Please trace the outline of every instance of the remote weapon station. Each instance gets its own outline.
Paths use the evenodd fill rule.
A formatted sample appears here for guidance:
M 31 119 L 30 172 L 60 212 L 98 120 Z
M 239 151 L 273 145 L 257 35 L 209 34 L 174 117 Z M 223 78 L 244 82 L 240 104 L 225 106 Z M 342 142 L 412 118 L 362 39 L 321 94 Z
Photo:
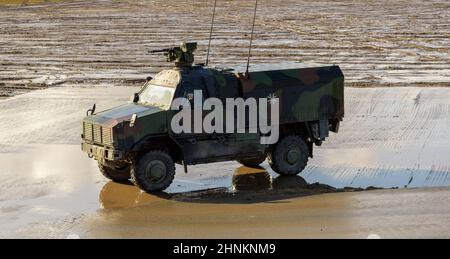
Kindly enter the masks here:
M 165 190 L 172 182 L 175 175 L 175 164 L 183 165 L 185 173 L 189 165 L 209 163 L 234 160 L 246 166 L 255 167 L 267 160 L 272 169 L 277 173 L 283 175 L 297 175 L 306 167 L 309 158 L 313 156 L 313 145 L 320 145 L 329 136 L 329 132 L 338 132 L 340 123 L 344 116 L 344 75 L 338 66 L 315 67 L 260 71 L 249 71 L 249 65 L 255 18 L 253 24 L 246 70 L 242 72 L 208 67 L 211 36 L 209 41 L 206 64 L 194 65 L 194 52 L 198 46 L 196 42 L 183 43 L 178 47 L 152 51 L 150 53 L 164 53 L 168 62 L 175 63 L 172 69 L 164 70 L 148 80 L 129 103 L 104 111 L 95 113 L 95 106 L 89 110 L 82 123 L 82 150 L 98 161 L 100 171 L 105 177 L 118 182 L 130 180 L 144 191 L 151 192 Z M 244 100 L 266 98 L 270 96 L 278 98 L 278 122 L 277 126 L 278 138 L 273 143 L 263 143 L 262 138 L 268 134 L 259 130 L 253 131 L 227 131 L 210 133 L 202 132 L 179 132 L 172 127 L 173 118 L 181 111 L 171 109 L 176 99 L 184 98 L 191 105 L 181 108 L 189 114 L 194 114 L 207 98 L 214 98 L 225 105 L 227 99 Z M 249 130 L 250 126 L 248 116 L 244 116 L 242 127 Z M 231 118 L 250 114 L 233 110 Z M 215 1 L 210 34 L 212 35 L 216 5 Z M 197 93 L 201 93 L 202 101 L 192 100 Z M 200 116 L 208 116 L 208 112 L 202 111 Z M 256 0 L 254 17 L 256 17 L 257 3 Z M 230 122 L 224 119 L 224 124 Z

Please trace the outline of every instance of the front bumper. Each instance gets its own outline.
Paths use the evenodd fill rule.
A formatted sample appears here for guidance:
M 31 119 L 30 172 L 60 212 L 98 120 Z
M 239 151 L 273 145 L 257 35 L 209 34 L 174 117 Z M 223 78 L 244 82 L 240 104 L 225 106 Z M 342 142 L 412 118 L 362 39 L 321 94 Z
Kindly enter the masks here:
M 91 144 L 86 143 L 82 142 L 84 143 L 81 143 L 81 147 L 82 151 L 86 152 L 90 157 L 94 157 L 96 160 L 101 161 L 119 161 L 124 159 L 124 154 L 122 151 Z

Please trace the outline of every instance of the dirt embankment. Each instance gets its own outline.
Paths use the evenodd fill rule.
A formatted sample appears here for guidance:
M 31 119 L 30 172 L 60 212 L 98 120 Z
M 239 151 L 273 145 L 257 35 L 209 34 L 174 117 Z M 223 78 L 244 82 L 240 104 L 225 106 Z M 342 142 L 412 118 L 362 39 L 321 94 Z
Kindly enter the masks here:
M 154 73 L 167 66 L 162 57 L 148 54 L 148 50 L 175 45 L 184 40 L 194 40 L 199 42 L 197 61 L 204 62 L 213 1 L 205 0 L 190 2 L 177 0 L 171 1 L 124 1 L 115 1 L 26 1 L 22 5 L 0 6 L 0 96 L 10 96 L 33 89 L 61 85 L 77 85 L 85 87 L 96 85 L 137 85 L 148 73 Z M 252 63 L 300 62 L 342 65 L 349 86 L 450 86 L 450 3 L 436 0 L 430 1 L 296 1 L 292 0 L 272 1 L 260 1 L 256 27 L 255 44 Z M 245 63 L 251 22 L 252 1 L 220 1 L 218 5 L 211 59 L 213 65 L 233 67 Z M 1 1 L 0 3 L 20 1 Z

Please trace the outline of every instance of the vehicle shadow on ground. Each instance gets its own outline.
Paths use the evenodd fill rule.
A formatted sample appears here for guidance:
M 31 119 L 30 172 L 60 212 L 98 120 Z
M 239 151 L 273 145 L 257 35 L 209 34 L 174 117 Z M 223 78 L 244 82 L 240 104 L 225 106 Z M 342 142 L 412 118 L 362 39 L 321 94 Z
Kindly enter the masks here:
M 361 191 L 375 188 L 362 189 L 360 188 L 344 188 L 340 189 L 327 185 L 318 183 L 308 184 L 306 180 L 299 176 L 284 176 L 272 177 L 263 167 L 251 168 L 242 166 L 236 169 L 229 186 L 200 190 L 175 193 L 160 192 L 158 193 L 146 193 L 141 191 L 130 183 L 120 183 L 109 182 L 102 188 L 99 199 L 102 208 L 107 209 L 136 207 L 164 201 L 171 201 L 197 203 L 231 204 L 274 203 L 288 202 L 288 199 L 328 193 L 347 192 Z

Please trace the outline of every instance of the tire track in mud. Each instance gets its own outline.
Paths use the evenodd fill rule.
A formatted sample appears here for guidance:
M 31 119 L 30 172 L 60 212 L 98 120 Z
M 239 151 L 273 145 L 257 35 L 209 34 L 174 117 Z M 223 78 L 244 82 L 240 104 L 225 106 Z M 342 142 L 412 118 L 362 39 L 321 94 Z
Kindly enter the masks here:
M 311 160 L 310 164 L 302 175 L 307 181 L 316 181 L 338 187 L 394 187 L 449 186 L 450 165 L 447 158 L 450 150 L 446 143 L 449 143 L 448 125 L 450 104 L 445 100 L 448 90 L 441 88 L 374 88 L 372 89 L 347 89 L 346 104 L 348 108 L 339 134 L 333 134 L 323 146 L 315 149 L 315 157 Z M 415 100 L 420 96 L 420 101 Z
M 13 151 L 22 149 L 27 146 L 34 144 L 78 144 L 81 130 L 80 122 L 83 116 L 85 116 L 85 111 L 95 103 L 105 108 L 110 107 L 128 101 L 135 88 L 124 88 L 118 89 L 104 88 L 101 94 L 94 89 L 86 88 L 68 88 L 66 87 L 62 90 L 59 88 L 48 89 L 25 94 L 0 101 L 0 117 L 3 122 L 0 127 L 0 153 L 8 153 Z
M 439 202 L 448 202 L 450 196 L 443 190 L 438 188 L 434 188 L 437 199 L 428 194 L 419 197 L 418 195 L 412 192 L 399 191 L 394 195 L 386 193 L 378 197 L 370 197 L 366 192 L 356 199 L 360 205 L 359 209 L 352 216 L 352 224 L 358 225 L 359 233 L 372 233 L 380 235 L 381 238 L 389 238 L 402 236 L 412 238 L 444 237 L 448 235 L 448 231 L 442 230 L 448 220 L 448 216 L 439 217 Z M 411 203 L 420 205 L 418 213 L 411 213 Z M 380 199 L 390 203 L 390 209 L 379 204 Z M 418 220 L 420 224 L 415 224 Z
M 199 41 L 197 61 L 202 62 L 205 58 L 211 10 L 211 0 L 188 2 L 179 0 L 167 1 L 123 1 L 75 1 L 23 6 L 0 6 L 0 96 L 11 96 L 31 90 L 61 85 L 74 85 L 90 87 L 94 85 L 137 85 L 147 76 L 169 66 L 162 57 L 147 54 L 147 50 L 176 45 L 181 41 L 189 39 Z M 295 1 L 291 0 L 261 2 L 258 14 L 252 62 L 260 63 L 299 62 L 342 65 L 349 86 L 450 86 L 450 15 L 447 11 L 450 7 L 450 3 L 436 1 L 412 1 L 407 2 L 379 1 Z M 251 18 L 252 2 L 240 1 L 221 1 L 218 10 L 211 58 L 212 63 L 232 67 L 245 64 Z

